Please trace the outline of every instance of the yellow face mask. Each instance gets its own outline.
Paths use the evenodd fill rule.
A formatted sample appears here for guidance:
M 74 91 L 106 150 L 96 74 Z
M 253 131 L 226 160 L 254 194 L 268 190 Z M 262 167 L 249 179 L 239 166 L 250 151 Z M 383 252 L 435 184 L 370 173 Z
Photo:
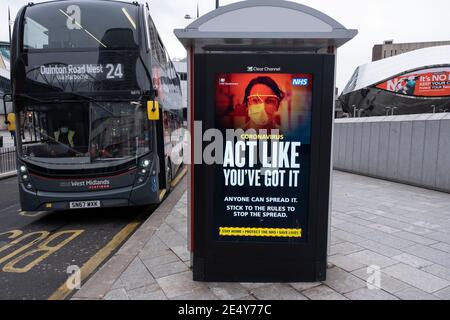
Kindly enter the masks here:
M 248 107 L 248 115 L 251 120 L 252 121 L 257 125 L 261 126 L 267 124 L 269 119 L 265 110 L 265 106 L 264 102 L 259 104 L 255 104 Z

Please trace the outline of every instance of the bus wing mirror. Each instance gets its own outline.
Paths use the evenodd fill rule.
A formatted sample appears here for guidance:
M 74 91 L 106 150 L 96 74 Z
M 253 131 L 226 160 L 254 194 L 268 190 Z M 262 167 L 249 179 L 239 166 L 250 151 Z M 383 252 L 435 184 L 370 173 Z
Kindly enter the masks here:
M 147 103 L 148 119 L 151 121 L 156 121 L 160 119 L 159 106 L 159 105 L 158 101 L 148 101 Z
M 9 97 L 9 101 L 7 102 L 11 102 L 12 101 L 12 97 L 11 94 L 7 93 L 5 94 L 4 94 L 2 98 L 3 100 L 3 105 L 5 117 L 6 117 L 7 113 L 6 98 Z M 8 121 L 5 121 L 5 123 L 6 125 Z

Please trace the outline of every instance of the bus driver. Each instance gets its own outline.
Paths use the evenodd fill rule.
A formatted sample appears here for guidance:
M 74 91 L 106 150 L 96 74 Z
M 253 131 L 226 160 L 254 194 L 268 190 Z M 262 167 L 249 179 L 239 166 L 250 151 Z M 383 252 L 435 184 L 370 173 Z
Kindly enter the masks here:
M 74 141 L 75 131 L 69 129 L 69 125 L 65 122 L 61 122 L 60 128 L 56 131 L 54 133 L 54 137 L 57 142 L 64 144 L 72 148 L 74 147 Z

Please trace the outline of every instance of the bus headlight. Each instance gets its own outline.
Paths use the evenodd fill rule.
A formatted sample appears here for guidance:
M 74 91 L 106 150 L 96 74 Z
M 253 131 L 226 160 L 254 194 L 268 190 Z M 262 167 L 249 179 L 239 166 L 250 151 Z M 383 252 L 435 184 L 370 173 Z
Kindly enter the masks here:
M 149 167 L 151 163 L 150 160 L 146 159 L 141 162 L 141 167 L 143 168 L 147 168 Z
M 145 159 L 141 161 L 137 172 L 136 183 L 138 185 L 140 185 L 146 182 L 148 178 L 149 173 L 151 164 L 151 160 Z
M 144 183 L 145 181 L 145 177 L 141 176 L 139 177 L 138 178 L 137 183 L 140 184 Z
M 32 184 L 31 183 L 27 183 L 26 185 L 25 183 L 25 187 L 29 190 L 32 190 L 33 188 Z
M 29 176 L 25 174 L 25 175 L 22 176 L 22 178 L 25 182 L 26 181 L 29 179 Z
M 22 173 L 26 173 L 27 172 L 27 168 L 23 165 L 22 164 L 19 168 L 19 171 Z

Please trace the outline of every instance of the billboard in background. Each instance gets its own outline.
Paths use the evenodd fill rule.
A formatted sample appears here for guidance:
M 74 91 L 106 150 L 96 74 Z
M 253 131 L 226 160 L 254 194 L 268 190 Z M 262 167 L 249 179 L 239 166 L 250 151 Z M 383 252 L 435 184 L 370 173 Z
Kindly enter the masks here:
M 426 69 L 405 74 L 401 76 L 393 78 L 376 86 L 376 88 L 392 92 L 409 96 L 430 97 L 437 97 L 450 96 L 450 67 L 443 68 Z
M 223 165 L 217 165 L 214 220 L 217 239 L 221 241 L 254 241 L 301 242 L 307 239 L 311 137 L 311 123 L 313 79 L 312 74 L 294 73 L 215 73 L 215 127 L 224 131 L 242 132 L 235 139 L 225 141 Z

